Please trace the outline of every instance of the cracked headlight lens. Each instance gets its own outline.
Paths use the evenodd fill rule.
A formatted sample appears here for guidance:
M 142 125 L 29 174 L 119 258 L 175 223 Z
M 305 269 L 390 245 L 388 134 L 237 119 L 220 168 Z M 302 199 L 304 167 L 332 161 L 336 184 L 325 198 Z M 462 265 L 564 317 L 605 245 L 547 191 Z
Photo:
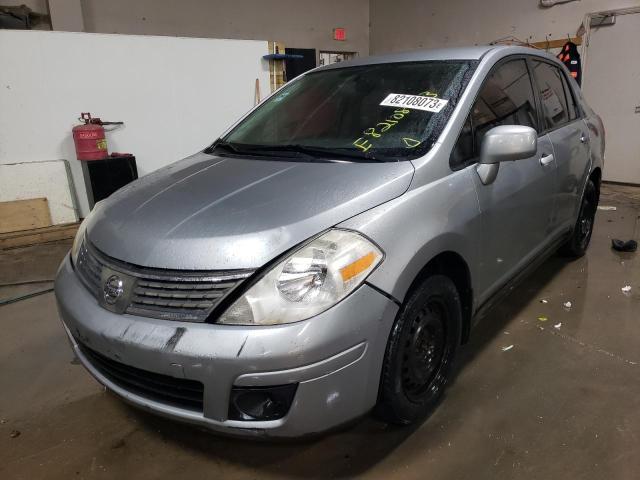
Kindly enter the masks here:
M 359 286 L 383 259 L 383 252 L 368 239 L 353 231 L 333 229 L 304 245 L 271 269 L 251 287 L 218 319 L 218 323 L 242 325 L 271 325 L 297 322 L 314 316 L 328 309 L 343 299 Z

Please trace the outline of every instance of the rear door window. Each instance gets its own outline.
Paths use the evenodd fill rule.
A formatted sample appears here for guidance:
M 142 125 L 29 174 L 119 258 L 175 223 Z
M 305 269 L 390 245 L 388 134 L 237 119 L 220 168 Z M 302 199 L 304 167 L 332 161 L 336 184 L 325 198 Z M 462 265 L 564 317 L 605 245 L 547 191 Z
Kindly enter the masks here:
M 569 122 L 572 118 L 563 83 L 562 72 L 555 66 L 545 62 L 534 60 L 532 61 L 539 93 L 546 130 L 552 130 L 558 128 Z M 573 118 L 575 118 L 575 107 L 573 113 Z

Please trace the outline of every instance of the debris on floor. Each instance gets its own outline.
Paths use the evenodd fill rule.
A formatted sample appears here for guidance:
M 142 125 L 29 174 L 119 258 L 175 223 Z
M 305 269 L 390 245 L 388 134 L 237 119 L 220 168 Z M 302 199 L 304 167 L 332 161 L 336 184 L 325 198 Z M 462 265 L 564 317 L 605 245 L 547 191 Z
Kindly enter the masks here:
M 570 301 L 566 301 L 568 302 L 564 302 L 563 305 L 564 309 L 569 310 L 572 308 L 572 302 Z
M 18 430 L 12 430 L 10 433 L 10 437 L 13 438 L 17 438 L 22 433 Z
M 502 351 L 505 352 L 511 350 L 514 346 L 513 344 L 505 347 L 502 347 Z
M 542 322 L 546 322 L 548 319 L 549 318 L 543 315 L 540 316 L 538 316 L 537 319 Z
M 561 328 L 562 324 L 561 322 L 559 323 L 554 325 L 554 328 L 559 330 Z
M 540 303 L 547 304 L 548 302 L 549 301 L 545 299 L 542 299 L 541 298 Z
M 614 206 L 600 205 L 596 208 L 598 208 L 598 210 L 609 211 L 616 211 L 617 209 L 618 208 Z
M 617 251 L 624 252 L 635 252 L 637 249 L 637 243 L 635 240 L 631 240 L 625 241 L 617 239 L 612 239 L 611 241 L 613 249 Z
M 631 286 L 629 285 L 627 285 L 621 288 L 621 289 L 624 294 L 629 294 L 631 290 Z

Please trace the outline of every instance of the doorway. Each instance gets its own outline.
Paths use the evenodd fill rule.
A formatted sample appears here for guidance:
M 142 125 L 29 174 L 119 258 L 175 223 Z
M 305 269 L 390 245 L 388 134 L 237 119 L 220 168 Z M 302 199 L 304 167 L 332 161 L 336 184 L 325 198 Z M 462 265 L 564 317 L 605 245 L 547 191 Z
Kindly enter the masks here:
M 285 70 L 286 76 L 285 81 L 290 81 L 309 70 L 310 70 L 316 67 L 316 49 L 285 48 L 285 54 L 290 57 L 285 59 Z
M 338 52 L 320 51 L 319 58 L 319 66 L 329 65 L 334 63 L 338 63 L 344 61 L 350 60 L 358 56 L 357 52 Z

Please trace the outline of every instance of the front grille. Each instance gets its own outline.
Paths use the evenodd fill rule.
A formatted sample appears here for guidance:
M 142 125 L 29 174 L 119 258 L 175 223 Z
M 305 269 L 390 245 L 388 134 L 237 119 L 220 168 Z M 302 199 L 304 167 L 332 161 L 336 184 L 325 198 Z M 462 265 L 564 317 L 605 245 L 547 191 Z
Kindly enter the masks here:
M 194 380 L 181 379 L 136 368 L 113 360 L 79 343 L 80 349 L 92 366 L 113 383 L 126 390 L 145 398 L 165 404 L 199 412 L 203 412 L 203 394 L 204 388 L 202 383 Z
M 123 276 L 128 276 L 131 280 L 128 291 L 124 295 L 124 312 L 136 315 L 170 320 L 204 322 L 221 300 L 225 297 L 253 272 L 245 270 L 227 271 L 187 271 L 156 269 L 136 266 L 113 259 L 100 252 L 85 240 L 80 249 L 77 259 L 77 269 L 85 285 L 102 305 L 103 287 L 103 270 Z
M 217 303 L 224 297 L 226 292 L 233 288 L 236 282 L 207 282 L 183 280 L 179 282 L 139 279 L 138 280 L 127 312 L 140 315 L 147 315 L 153 312 L 161 318 L 170 318 L 177 315 L 185 319 L 197 320 L 201 318 L 203 313 L 208 314 Z

